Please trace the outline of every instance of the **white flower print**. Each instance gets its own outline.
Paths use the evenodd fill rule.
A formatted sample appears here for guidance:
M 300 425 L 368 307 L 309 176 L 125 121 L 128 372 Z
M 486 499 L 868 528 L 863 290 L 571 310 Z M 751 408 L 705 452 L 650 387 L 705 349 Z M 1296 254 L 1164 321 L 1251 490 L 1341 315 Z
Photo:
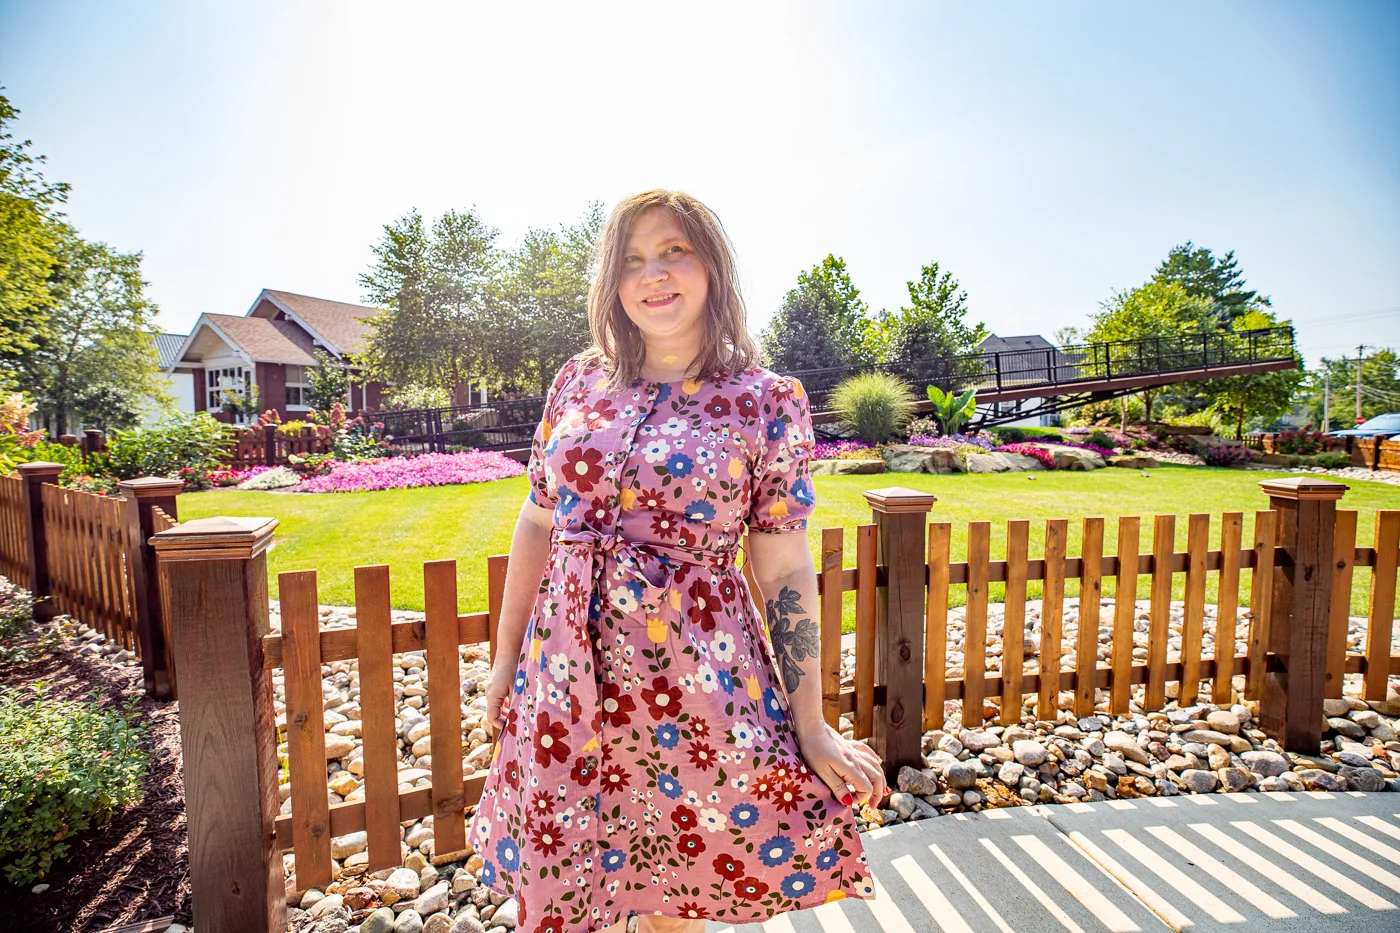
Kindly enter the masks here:
M 697 668 L 697 678 L 700 685 L 707 694 L 714 693 L 720 686 L 717 675 L 713 668 L 707 663 L 702 663 Z
M 625 613 L 631 613 L 637 609 L 638 603 L 632 589 L 626 585 L 609 590 L 608 595 L 610 604 Z
M 710 644 L 710 649 L 715 659 L 722 663 L 727 663 L 732 659 L 736 646 L 736 640 L 730 632 L 719 630 Z
M 656 464 L 665 460 L 671 451 L 671 445 L 664 440 L 655 439 L 645 444 L 642 449 L 643 456 L 648 463 Z
M 790 446 L 798 446 L 804 441 L 803 429 L 798 423 L 789 424 L 787 435 L 787 441 Z
M 679 436 L 686 427 L 686 423 L 682 418 L 672 416 L 660 428 L 660 432 L 664 435 L 671 437 Z
M 737 791 L 741 793 L 747 793 L 750 777 L 748 773 L 742 773 L 737 776 L 730 779 L 730 785 Z
M 688 693 L 695 694 L 696 680 L 692 674 L 687 672 L 680 677 L 679 683 Z
M 696 450 L 695 455 L 696 462 L 703 464 L 713 460 L 715 455 L 712 449 L 702 447 Z
M 724 829 L 727 822 L 727 817 L 717 809 L 713 808 L 701 808 L 699 820 L 701 826 L 713 833 Z
M 785 453 L 775 455 L 770 461 L 768 469 L 771 471 L 786 474 L 792 465 L 791 457 Z
M 556 682 L 560 682 L 566 680 L 569 675 L 569 658 L 567 653 L 562 652 L 550 656 L 549 661 L 549 672 Z
M 745 720 L 737 720 L 729 730 L 735 744 L 741 748 L 747 748 L 752 747 L 755 734 L 754 728 L 750 723 Z
M 701 467 L 701 471 L 707 478 L 712 480 L 715 479 L 718 473 L 718 467 L 714 462 L 708 463 Z

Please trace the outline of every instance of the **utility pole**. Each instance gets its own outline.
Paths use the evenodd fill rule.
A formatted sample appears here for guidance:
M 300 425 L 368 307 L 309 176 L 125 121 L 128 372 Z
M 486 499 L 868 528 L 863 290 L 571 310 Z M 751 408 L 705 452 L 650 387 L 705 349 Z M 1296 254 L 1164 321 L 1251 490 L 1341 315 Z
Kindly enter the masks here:
M 1364 353 L 1365 345 L 1358 345 L 1358 356 L 1356 378 L 1356 424 L 1362 423 L 1362 371 L 1364 364 Z
M 1322 432 L 1326 433 L 1330 432 L 1330 365 L 1324 372 L 1324 394 L 1323 407 Z

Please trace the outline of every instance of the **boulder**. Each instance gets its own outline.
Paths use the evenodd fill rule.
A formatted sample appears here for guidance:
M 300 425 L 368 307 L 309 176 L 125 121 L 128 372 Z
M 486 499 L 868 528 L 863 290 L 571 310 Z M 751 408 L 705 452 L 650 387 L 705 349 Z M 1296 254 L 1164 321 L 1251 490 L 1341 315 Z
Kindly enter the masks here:
M 1132 469 L 1143 469 L 1160 467 L 1160 462 L 1149 456 L 1141 454 L 1125 454 L 1109 457 L 1108 466 Z
M 1219 779 L 1215 772 L 1199 769 L 1187 769 L 1181 773 L 1182 784 L 1188 790 L 1194 793 L 1209 793 L 1215 790 Z
M 1361 768 L 1356 768 L 1344 766 L 1340 770 L 1339 777 L 1345 780 L 1348 789 L 1353 791 L 1374 792 L 1384 791 L 1386 787 L 1385 779 L 1379 770 L 1371 767 Z
M 1305 769 L 1297 772 L 1305 788 L 1310 791 L 1322 791 L 1341 792 L 1347 790 L 1347 781 L 1343 778 L 1320 769 Z
M 1037 443 L 1036 446 L 1049 452 L 1054 459 L 1055 468 L 1059 470 L 1084 471 L 1102 468 L 1106 465 L 1104 459 L 1096 452 L 1076 447 L 1046 443 Z
M 1105 734 L 1103 741 L 1107 748 L 1117 752 L 1125 758 L 1141 765 L 1148 765 L 1149 761 L 1147 753 L 1132 736 L 1120 731 L 1113 731 Z
M 990 452 L 983 454 L 967 454 L 966 459 L 966 468 L 968 473 L 992 473 L 1043 470 L 1044 466 L 1040 461 L 1033 457 L 1018 454 L 1001 452 Z
M 1244 763 L 1251 771 L 1266 777 L 1276 777 L 1289 770 L 1289 762 L 1283 755 L 1264 750 L 1245 752 L 1240 756 Z
M 810 461 L 810 475 L 855 475 L 883 473 L 887 471 L 886 463 L 882 460 L 823 459 Z
M 901 444 L 887 444 L 883 451 L 883 459 L 888 471 L 919 473 L 936 472 L 928 468 L 934 448 L 925 446 Z

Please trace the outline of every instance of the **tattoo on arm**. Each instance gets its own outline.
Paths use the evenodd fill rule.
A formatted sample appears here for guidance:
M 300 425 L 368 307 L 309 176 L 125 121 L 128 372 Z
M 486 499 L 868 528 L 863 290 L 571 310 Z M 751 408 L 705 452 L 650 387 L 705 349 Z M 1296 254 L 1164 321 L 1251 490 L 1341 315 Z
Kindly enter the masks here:
M 804 673 L 798 663 L 806 658 L 818 656 L 820 648 L 819 630 L 811 618 L 793 619 L 798 615 L 805 615 L 805 610 L 798 604 L 799 592 L 784 585 L 777 600 L 766 600 L 766 610 L 770 639 L 780 666 L 780 671 L 785 688 L 790 695 L 795 691 Z

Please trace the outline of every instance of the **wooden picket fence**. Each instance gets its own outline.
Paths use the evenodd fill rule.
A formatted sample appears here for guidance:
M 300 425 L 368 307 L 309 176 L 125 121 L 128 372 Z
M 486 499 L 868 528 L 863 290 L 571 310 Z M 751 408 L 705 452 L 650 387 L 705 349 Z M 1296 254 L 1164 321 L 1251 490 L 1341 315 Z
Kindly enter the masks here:
M 237 430 L 229 444 L 225 456 L 226 465 L 233 469 L 244 469 L 259 465 L 269 466 L 287 463 L 290 455 L 304 456 L 330 452 L 332 445 L 331 439 L 323 436 L 313 427 L 303 427 L 298 433 L 289 435 L 279 431 L 277 425 L 256 425 Z
M 25 511 L 24 480 L 16 473 L 0 475 L 0 573 L 17 585 L 31 590 L 28 521 Z
M 128 559 L 130 546 L 120 498 L 102 496 L 45 483 L 41 488 L 51 592 L 56 610 L 81 620 L 138 657 L 141 653 L 136 637 L 134 581 Z

